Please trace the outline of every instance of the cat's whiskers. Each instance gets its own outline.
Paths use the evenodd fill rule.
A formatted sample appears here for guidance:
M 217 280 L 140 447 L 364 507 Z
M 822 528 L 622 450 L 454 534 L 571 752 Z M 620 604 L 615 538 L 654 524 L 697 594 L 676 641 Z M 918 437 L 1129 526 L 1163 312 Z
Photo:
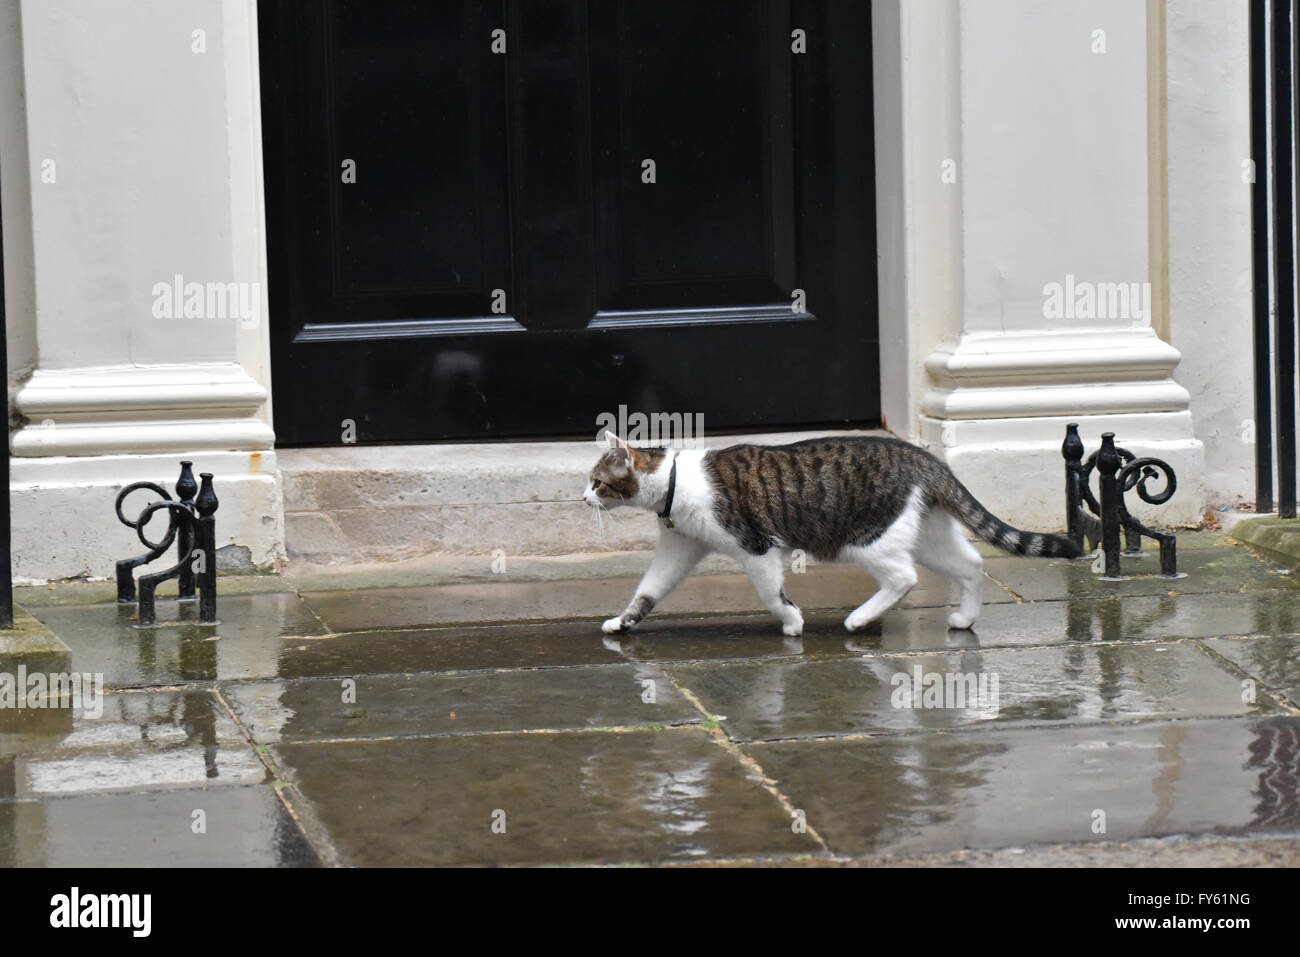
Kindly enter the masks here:
M 597 502 L 590 505 L 591 510 L 594 514 L 594 519 L 596 523 L 598 531 L 598 536 L 603 542 L 604 534 L 602 512 L 606 511 L 605 505 Z

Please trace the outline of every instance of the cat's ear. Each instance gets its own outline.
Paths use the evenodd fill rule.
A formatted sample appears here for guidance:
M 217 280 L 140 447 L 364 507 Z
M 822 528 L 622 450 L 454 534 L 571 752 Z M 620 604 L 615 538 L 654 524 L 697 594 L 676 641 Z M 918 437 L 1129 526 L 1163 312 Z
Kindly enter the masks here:
M 611 432 L 607 431 L 606 436 L 609 447 L 615 454 L 615 459 L 617 463 L 631 468 L 639 465 L 635 450 L 623 439 Z

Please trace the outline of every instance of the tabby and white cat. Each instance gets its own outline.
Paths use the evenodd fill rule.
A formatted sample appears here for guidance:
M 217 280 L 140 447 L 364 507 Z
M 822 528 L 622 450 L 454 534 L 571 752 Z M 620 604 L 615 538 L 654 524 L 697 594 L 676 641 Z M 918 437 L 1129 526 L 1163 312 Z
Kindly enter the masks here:
M 737 560 L 749 575 L 763 604 L 780 619 L 785 636 L 801 635 L 804 616 L 783 590 L 786 559 L 794 548 L 823 561 L 852 561 L 862 566 L 878 583 L 879 590 L 844 619 L 847 630 L 856 631 L 886 613 L 917 583 L 916 563 L 956 581 L 960 588 L 959 608 L 947 619 L 951 629 L 971 628 L 982 606 L 983 560 L 961 531 L 964 525 L 985 541 L 1017 555 L 1075 558 L 1081 550 L 1066 537 L 1018 531 L 995 517 L 931 454 L 898 439 L 867 437 L 811 439 L 784 446 L 737 445 L 720 450 L 637 449 L 610 435 L 610 448 L 594 466 L 583 499 L 593 508 L 636 506 L 656 511 L 661 519 L 660 538 L 652 561 L 625 612 L 602 623 L 605 633 L 627 632 L 639 622 L 710 552 L 722 552 Z

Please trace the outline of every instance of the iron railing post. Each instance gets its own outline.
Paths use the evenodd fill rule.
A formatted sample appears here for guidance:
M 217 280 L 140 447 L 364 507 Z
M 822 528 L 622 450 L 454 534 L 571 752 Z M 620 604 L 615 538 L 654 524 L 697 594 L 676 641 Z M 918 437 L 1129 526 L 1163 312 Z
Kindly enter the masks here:
M 1084 533 L 1080 513 L 1083 503 L 1080 490 L 1081 482 L 1081 471 L 1084 447 L 1078 432 L 1078 425 L 1070 422 L 1067 426 L 1067 434 L 1062 446 L 1062 453 L 1065 463 L 1067 537 L 1082 550 L 1084 549 Z
M 1292 221 L 1294 206 L 1293 76 L 1291 67 L 1294 38 L 1291 20 L 1292 0 L 1276 0 L 1273 19 L 1272 71 L 1273 75 L 1274 247 L 1276 302 L 1274 339 L 1277 398 L 1277 496 L 1279 517 L 1296 517 L 1296 444 L 1294 411 L 1296 346 L 1295 323 L 1295 266 Z
M 1121 459 L 1114 443 L 1114 433 L 1108 432 L 1102 434 L 1102 444 L 1097 456 L 1096 464 L 1099 475 L 1102 537 L 1105 577 L 1119 577 L 1121 573 L 1120 564 L 1120 494 L 1118 486 L 1117 475 L 1121 465 Z
M 217 561 L 215 541 L 215 512 L 219 503 L 214 491 L 212 473 L 201 473 L 201 486 L 194 504 L 197 515 L 197 546 L 203 558 L 198 584 L 200 600 L 200 624 L 216 623 L 216 603 Z
M 5 303 L 3 242 L 2 233 L 3 214 L 0 210 L 0 370 L 3 370 L 6 395 L 6 439 L 2 466 L 0 470 L 0 569 L 0 629 L 12 629 L 14 617 L 13 609 L 10 496 L 9 408 L 8 389 L 7 333 Z
M 1253 171 L 1251 204 L 1252 220 L 1254 395 L 1255 510 L 1257 514 L 1270 513 L 1274 508 L 1272 421 L 1272 380 L 1270 360 L 1271 340 L 1269 226 L 1269 191 L 1270 165 L 1268 135 L 1268 82 L 1267 48 L 1269 40 L 1267 24 L 1268 0 L 1250 0 L 1250 23 L 1251 144 Z
M 178 598 L 182 600 L 195 598 L 194 574 L 190 560 L 195 547 L 194 532 L 190 523 L 182 522 L 178 532 L 179 554 L 182 559 L 178 575 Z M 181 472 L 175 487 L 176 494 L 182 504 L 191 507 L 196 493 L 199 487 L 192 472 L 192 462 L 183 460 L 181 464 Z

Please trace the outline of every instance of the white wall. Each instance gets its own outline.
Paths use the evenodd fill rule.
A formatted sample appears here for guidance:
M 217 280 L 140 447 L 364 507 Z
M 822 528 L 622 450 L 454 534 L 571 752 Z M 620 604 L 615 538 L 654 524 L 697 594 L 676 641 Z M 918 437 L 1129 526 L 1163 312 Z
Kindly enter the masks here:
M 1044 318 L 1044 284 L 1064 281 L 1067 273 L 1091 282 L 1145 282 L 1148 277 L 1146 57 L 1146 28 L 1140 5 L 1131 0 L 961 0 L 962 74 L 963 225 L 969 239 L 964 248 L 964 329 L 967 333 L 1033 331 L 1106 327 L 1132 328 L 1133 320 Z M 1105 53 L 1092 51 L 1102 41 Z
M 0 0 L 0 208 L 3 214 L 4 281 L 9 372 L 9 395 L 36 365 L 35 291 L 31 237 L 31 215 L 28 171 L 26 117 L 24 103 L 22 40 L 20 29 L 20 0 Z
M 1210 505 L 1254 498 L 1254 447 L 1242 438 L 1253 417 L 1251 218 L 1251 186 L 1242 180 L 1242 162 L 1250 157 L 1250 107 L 1248 5 L 1240 0 L 1169 0 L 1166 6 L 1170 339 L 1183 355 L 1177 378 L 1190 391 L 1197 436 L 1205 443 L 1204 485 Z
M 25 47 L 40 54 L 25 61 L 35 254 L 41 319 L 38 334 L 41 369 L 51 371 L 99 366 L 164 364 L 199 357 L 208 362 L 234 362 L 237 342 L 231 322 L 155 319 L 151 312 L 154 284 L 179 274 L 199 282 L 236 280 L 230 241 L 232 209 L 225 128 L 216 118 L 226 116 L 221 0 L 65 0 L 57 3 L 25 2 L 22 8 Z M 191 31 L 207 32 L 207 53 L 191 52 Z M 55 162 L 57 183 L 46 183 L 38 178 L 42 163 Z
M 961 330 L 962 264 L 961 208 L 965 179 L 963 175 L 960 85 L 961 52 L 956 0 L 873 0 L 872 11 L 875 157 L 881 397 L 884 426 L 910 442 L 920 439 L 920 400 L 930 383 L 923 362 L 937 343 Z M 941 176 L 946 160 L 957 163 L 957 182 L 945 182 Z

